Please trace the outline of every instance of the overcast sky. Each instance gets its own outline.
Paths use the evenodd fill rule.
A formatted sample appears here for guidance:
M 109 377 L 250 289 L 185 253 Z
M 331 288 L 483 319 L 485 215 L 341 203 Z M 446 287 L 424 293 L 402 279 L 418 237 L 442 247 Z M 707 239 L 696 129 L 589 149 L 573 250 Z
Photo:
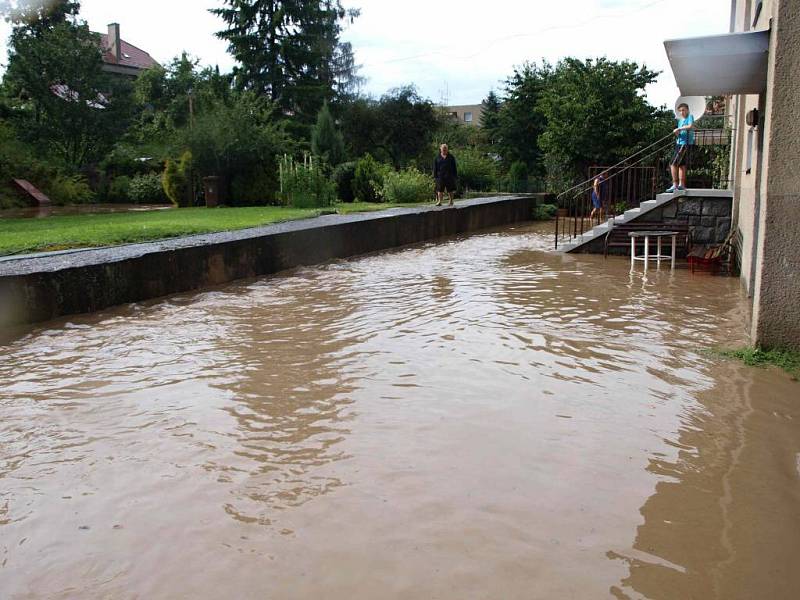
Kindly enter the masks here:
M 492 0 L 432 1 L 344 0 L 345 7 L 361 8 L 361 17 L 347 27 L 343 39 L 352 42 L 362 75 L 368 78 L 364 91 L 378 96 L 393 87 L 414 83 L 422 94 L 436 102 L 446 99 L 450 105 L 479 103 L 492 88 L 498 90 L 515 65 L 544 58 L 553 63 L 566 55 L 582 58 L 604 56 L 613 59 L 632 59 L 664 73 L 647 91 L 650 103 L 671 105 L 678 94 L 664 51 L 664 39 L 723 33 L 728 31 L 730 0 Z M 163 64 L 184 50 L 206 63 L 228 71 L 233 65 L 224 44 L 212 35 L 222 27 L 222 22 L 206 10 L 221 4 L 219 0 L 82 0 L 82 16 L 96 32 L 105 31 L 108 23 L 119 22 L 125 40 L 147 51 Z M 0 41 L 5 48 L 9 28 L 5 23 L 0 24 Z

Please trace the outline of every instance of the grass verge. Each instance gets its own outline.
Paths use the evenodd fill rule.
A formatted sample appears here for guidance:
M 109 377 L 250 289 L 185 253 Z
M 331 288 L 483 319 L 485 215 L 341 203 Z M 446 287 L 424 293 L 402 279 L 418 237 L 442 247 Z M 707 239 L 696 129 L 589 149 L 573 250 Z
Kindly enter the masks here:
M 0 255 L 18 254 L 32 252 L 115 245 L 156 240 L 180 236 L 241 229 L 290 220 L 316 216 L 320 210 L 268 206 L 208 209 L 203 207 L 136 212 L 53 216 L 45 218 L 9 219 L 0 219 Z
M 378 211 L 398 207 L 422 206 L 431 202 L 402 204 L 380 203 L 337 203 L 334 207 L 323 209 L 301 209 L 271 206 L 253 207 L 228 207 L 209 209 L 204 207 L 131 212 L 62 215 L 43 218 L 28 218 L 0 219 L 0 256 L 79 248 L 109 246 L 150 241 L 188 235 L 228 231 L 317 216 L 322 213 L 337 212 L 341 214 Z
M 736 359 L 741 361 L 746 365 L 758 367 L 773 366 L 779 367 L 791 375 L 796 378 L 800 378 L 800 351 L 777 349 L 765 350 L 760 348 L 744 347 L 744 348 L 728 350 L 718 350 L 714 352 L 723 357 Z

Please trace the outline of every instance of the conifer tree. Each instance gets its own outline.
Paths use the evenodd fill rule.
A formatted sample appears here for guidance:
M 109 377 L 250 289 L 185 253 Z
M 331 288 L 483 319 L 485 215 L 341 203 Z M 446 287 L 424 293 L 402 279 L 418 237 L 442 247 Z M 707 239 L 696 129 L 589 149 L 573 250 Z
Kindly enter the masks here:
M 224 0 L 224 7 L 210 10 L 226 23 L 227 28 L 217 33 L 218 37 L 228 42 L 229 51 L 239 63 L 234 70 L 236 85 L 243 90 L 251 90 L 267 96 L 281 108 L 284 114 L 293 115 L 303 122 L 311 124 L 325 100 L 334 101 L 351 92 L 358 82 L 351 46 L 339 40 L 344 21 L 358 16 L 358 10 L 345 10 L 339 0 L 325 0 L 310 2 L 299 0 Z
M 493 145 L 499 140 L 500 117 L 499 116 L 501 104 L 499 98 L 492 89 L 482 103 L 483 107 L 481 118 L 481 126 L 489 143 Z
M 336 166 L 344 160 L 344 142 L 341 133 L 337 130 L 336 125 L 326 101 L 318 114 L 316 123 L 312 131 L 312 152 L 317 156 L 321 157 L 331 166 Z

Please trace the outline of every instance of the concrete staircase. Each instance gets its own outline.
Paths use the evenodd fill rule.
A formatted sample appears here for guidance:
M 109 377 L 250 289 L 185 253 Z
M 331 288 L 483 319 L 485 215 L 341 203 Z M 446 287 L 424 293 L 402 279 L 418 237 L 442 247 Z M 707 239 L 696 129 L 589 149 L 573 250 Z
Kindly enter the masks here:
M 639 207 L 627 210 L 624 214 L 617 216 L 613 219 L 613 223 L 617 225 L 627 223 L 638 219 L 652 211 L 670 203 L 676 197 L 687 195 L 692 195 L 693 192 L 701 192 L 701 190 L 684 190 L 673 193 L 662 193 L 657 195 L 655 199 L 648 200 L 640 203 Z M 594 227 L 568 242 L 559 242 L 558 247 L 558 251 L 566 253 L 572 252 L 584 245 L 608 233 L 612 219 Z

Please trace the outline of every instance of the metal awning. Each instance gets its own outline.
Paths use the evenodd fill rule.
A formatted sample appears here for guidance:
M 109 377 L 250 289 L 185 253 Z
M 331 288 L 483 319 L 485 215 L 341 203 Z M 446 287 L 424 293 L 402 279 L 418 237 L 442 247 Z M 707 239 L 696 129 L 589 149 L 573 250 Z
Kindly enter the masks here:
M 678 87 L 683 95 L 692 96 L 704 96 L 738 94 L 755 94 L 763 92 L 766 88 L 770 32 L 765 30 L 702 37 L 670 40 L 664 42 L 666 50 Z

